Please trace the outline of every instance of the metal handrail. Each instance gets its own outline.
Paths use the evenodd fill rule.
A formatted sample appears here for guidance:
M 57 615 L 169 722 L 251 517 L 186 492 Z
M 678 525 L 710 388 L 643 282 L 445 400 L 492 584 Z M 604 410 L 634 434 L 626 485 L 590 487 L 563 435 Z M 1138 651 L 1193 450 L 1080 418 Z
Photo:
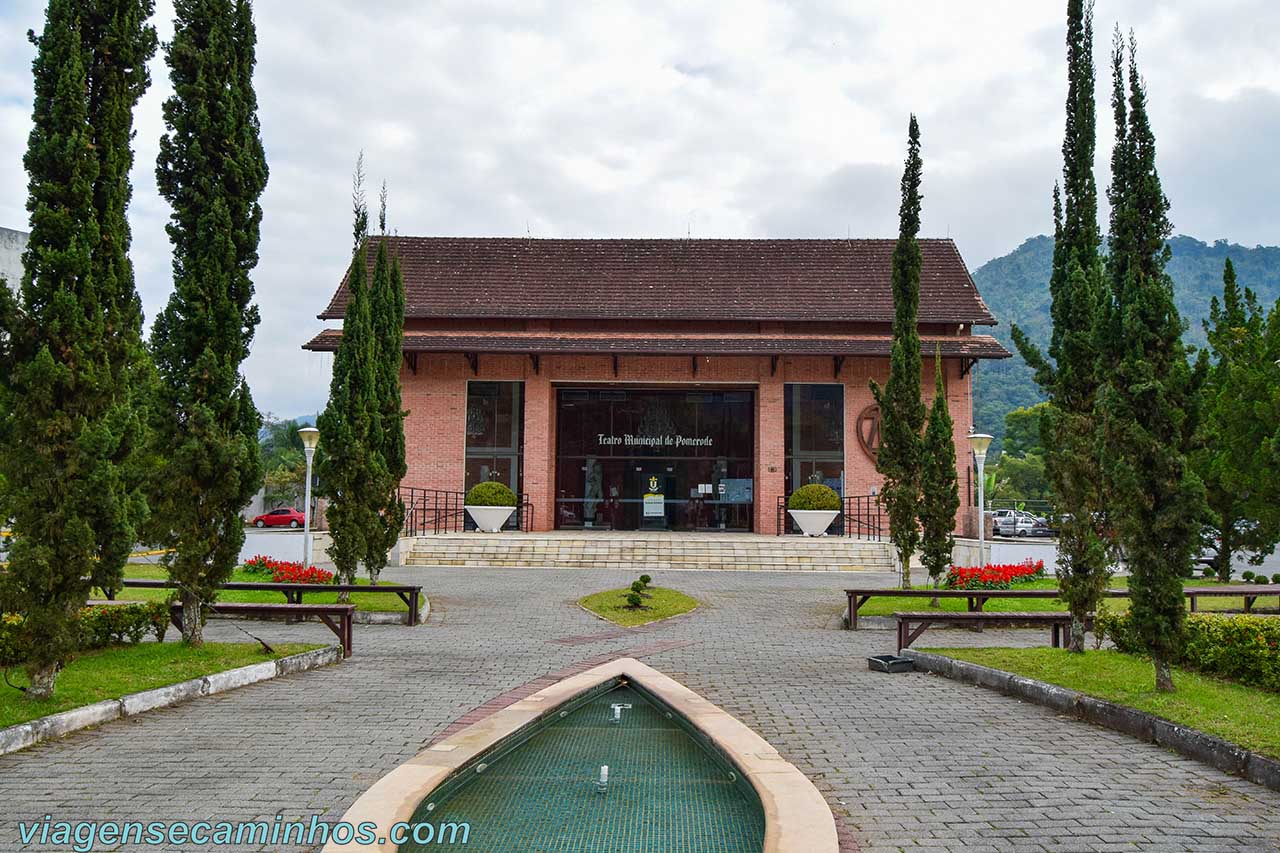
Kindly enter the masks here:
M 831 535 L 875 541 L 881 541 L 884 537 L 886 525 L 884 513 L 878 495 L 869 494 L 843 497 L 841 514 L 834 520 L 830 531 Z M 777 535 L 799 534 L 787 512 L 787 496 L 783 495 L 777 497 Z
M 398 491 L 400 499 L 405 505 L 405 518 L 403 535 L 411 536 L 457 532 L 475 528 L 465 510 L 466 492 L 401 486 Z M 520 494 L 513 520 L 516 529 L 527 532 L 532 529 L 534 516 L 533 506 L 526 494 Z

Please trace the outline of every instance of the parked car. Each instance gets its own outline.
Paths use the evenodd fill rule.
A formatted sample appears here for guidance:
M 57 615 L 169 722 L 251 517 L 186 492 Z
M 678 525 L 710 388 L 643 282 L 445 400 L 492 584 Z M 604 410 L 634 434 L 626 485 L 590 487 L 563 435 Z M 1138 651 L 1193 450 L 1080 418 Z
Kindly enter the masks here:
M 284 526 L 292 528 L 299 528 L 303 526 L 305 518 L 302 512 L 290 507 L 275 509 L 254 518 L 251 523 L 258 528 Z
M 1037 535 L 1033 532 L 1038 526 L 1045 527 L 1045 521 L 1030 513 L 1015 509 L 1000 509 L 992 512 L 994 534 L 1008 537 Z

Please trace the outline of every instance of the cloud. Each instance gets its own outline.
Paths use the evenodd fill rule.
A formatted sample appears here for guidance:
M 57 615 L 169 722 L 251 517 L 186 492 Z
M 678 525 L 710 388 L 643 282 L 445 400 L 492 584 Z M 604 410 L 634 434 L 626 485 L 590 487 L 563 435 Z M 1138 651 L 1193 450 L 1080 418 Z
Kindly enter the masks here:
M 255 4 L 259 41 L 256 81 L 270 170 L 256 288 L 263 319 L 245 370 L 261 408 L 288 416 L 317 410 L 327 397 L 329 359 L 298 348 L 324 324 L 314 319 L 340 278 L 350 253 L 350 173 L 358 150 L 365 149 L 372 199 L 384 177 L 390 186 L 390 226 L 403 234 L 577 236 L 812 237 L 893 236 L 908 112 L 921 118 L 925 161 L 923 233 L 954 237 L 972 268 L 1050 227 L 1050 189 L 1059 172 L 1065 78 L 1061 5 L 1004 0 L 977 5 L 931 0 L 908 4 L 852 4 L 838 0 L 749 0 L 719 5 L 657 0 L 596 4 L 478 0 L 385 0 L 374 5 L 312 0 Z M 1099 10 L 1100 165 L 1107 159 L 1106 52 L 1113 21 L 1136 28 L 1174 223 L 1189 234 L 1276 243 L 1276 168 L 1267 147 L 1280 116 L 1280 64 L 1270 36 L 1280 28 L 1280 8 L 1267 0 L 1186 0 L 1154 8 L 1138 0 L 1114 0 Z M 43 24 L 42 0 L 11 0 L 0 7 L 0 225 L 25 228 L 25 178 L 21 162 L 30 120 L 32 49 L 23 34 Z M 163 100 L 170 92 L 162 56 L 152 64 L 153 85 L 138 109 L 134 202 L 130 211 L 138 282 L 149 317 L 162 308 L 170 290 L 170 248 L 163 228 L 170 212 L 153 183 Z M 171 31 L 172 3 L 160 0 L 155 20 L 163 40 Z

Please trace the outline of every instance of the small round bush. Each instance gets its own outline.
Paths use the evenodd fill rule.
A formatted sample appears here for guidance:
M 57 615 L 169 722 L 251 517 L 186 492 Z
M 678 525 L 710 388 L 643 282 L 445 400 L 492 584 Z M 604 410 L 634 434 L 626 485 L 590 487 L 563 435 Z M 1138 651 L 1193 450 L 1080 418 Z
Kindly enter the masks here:
M 514 492 L 507 486 L 499 482 L 483 482 L 472 487 L 467 493 L 465 499 L 465 504 L 472 506 L 492 506 L 513 507 L 517 505 L 517 498 Z
M 1268 585 L 1268 578 L 1264 575 L 1258 574 L 1260 575 L 1256 575 L 1253 582 L 1259 585 Z
M 1247 582 L 1253 582 L 1255 578 L 1255 573 L 1251 570 L 1245 570 L 1242 574 L 1242 579 Z
M 1275 573 L 1271 578 L 1272 583 L 1280 584 L 1280 573 Z
M 637 608 L 641 607 L 643 600 L 640 594 L 636 591 L 632 591 L 627 594 L 626 598 L 628 606 L 633 608 Z
M 652 580 L 651 576 L 646 574 L 642 574 L 639 578 L 639 582 L 645 587 L 649 586 Z M 1280 579 L 1276 582 L 1280 583 Z M 1277 577 L 1280 577 L 1278 574 Z
M 642 593 L 645 587 L 644 583 L 640 579 L 631 584 L 630 589 L 633 593 Z
M 841 510 L 841 500 L 838 494 L 828 486 L 821 484 L 807 484 L 793 492 L 788 501 L 788 509 L 801 511 L 812 510 Z
M 1212 567 L 1205 567 L 1203 570 L 1203 577 L 1207 579 L 1216 577 L 1216 573 Z

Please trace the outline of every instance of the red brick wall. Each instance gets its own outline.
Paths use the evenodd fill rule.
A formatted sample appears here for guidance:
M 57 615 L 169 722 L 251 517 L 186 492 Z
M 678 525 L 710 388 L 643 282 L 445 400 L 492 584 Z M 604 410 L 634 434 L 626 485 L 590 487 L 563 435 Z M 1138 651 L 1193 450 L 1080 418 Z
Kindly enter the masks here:
M 573 383 L 683 384 L 724 383 L 754 386 L 757 398 L 755 468 L 756 532 L 771 534 L 776 531 L 776 499 L 783 493 L 785 448 L 783 394 L 785 382 L 839 382 L 845 386 L 845 436 L 846 494 L 867 494 L 882 483 L 872 460 L 863 452 L 855 433 L 857 417 L 873 400 L 868 383 L 872 379 L 882 383 L 888 378 L 887 358 L 846 359 L 837 380 L 833 360 L 825 357 L 781 357 L 773 375 L 769 357 L 699 357 L 696 376 L 691 358 L 620 356 L 616 378 L 611 356 L 543 356 L 537 374 L 528 356 L 480 355 L 476 375 L 463 355 L 419 355 L 417 373 L 402 369 L 409 473 L 405 485 L 450 490 L 462 489 L 464 478 L 466 391 L 468 379 L 525 382 L 524 481 L 521 489 L 533 503 L 536 528 L 553 528 L 554 486 L 555 384 Z M 961 377 L 959 360 L 944 361 L 948 400 L 954 420 L 961 493 L 964 501 L 972 400 L 970 376 Z M 933 397 L 933 361 L 926 355 L 921 378 L 926 402 Z M 965 532 L 965 507 L 957 517 L 957 532 Z

